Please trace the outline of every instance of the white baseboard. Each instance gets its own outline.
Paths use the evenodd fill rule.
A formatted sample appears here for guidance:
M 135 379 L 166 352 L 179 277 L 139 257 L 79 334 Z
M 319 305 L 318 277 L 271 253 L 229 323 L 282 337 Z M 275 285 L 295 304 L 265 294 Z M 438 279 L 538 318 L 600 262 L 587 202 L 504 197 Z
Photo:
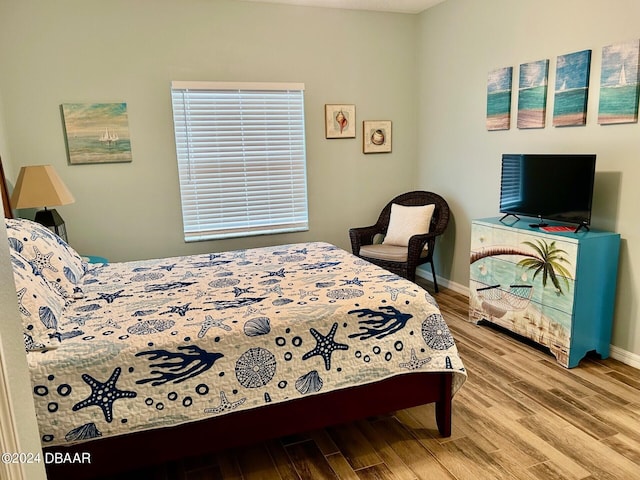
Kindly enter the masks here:
M 469 289 L 468 287 L 439 276 L 436 276 L 438 285 L 452 290 L 468 297 L 469 295 Z M 430 282 L 433 282 L 433 276 L 429 271 L 417 269 L 416 272 L 416 276 Z
M 640 369 L 640 355 L 625 350 L 619 347 L 610 344 L 610 357 L 632 367 Z M 468 287 L 441 277 L 437 276 L 438 285 L 452 290 L 468 297 L 469 295 L 469 289 Z M 428 281 L 433 282 L 433 276 L 429 271 L 418 269 L 415 274 L 421 278 Z
M 640 355 L 625 350 L 617 346 L 611 345 L 610 348 L 610 357 L 632 367 L 640 369 Z

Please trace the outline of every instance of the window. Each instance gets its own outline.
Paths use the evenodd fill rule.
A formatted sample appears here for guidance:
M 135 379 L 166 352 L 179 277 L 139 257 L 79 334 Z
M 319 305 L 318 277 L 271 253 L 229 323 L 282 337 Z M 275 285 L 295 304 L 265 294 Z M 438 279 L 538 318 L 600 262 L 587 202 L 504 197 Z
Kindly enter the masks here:
M 259 84 L 200 82 L 172 82 L 172 101 L 185 241 L 195 241 L 211 239 L 308 230 L 308 217 L 306 179 L 306 157 L 304 119 L 304 84 Z

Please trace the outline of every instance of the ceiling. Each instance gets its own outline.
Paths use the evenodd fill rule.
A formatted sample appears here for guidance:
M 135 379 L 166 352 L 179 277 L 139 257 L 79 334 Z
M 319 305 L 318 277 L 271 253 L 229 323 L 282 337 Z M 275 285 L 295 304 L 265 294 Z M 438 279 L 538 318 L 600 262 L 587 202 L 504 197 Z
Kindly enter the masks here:
M 278 3 L 296 5 L 336 8 L 379 11 L 414 14 L 419 13 L 431 7 L 444 1 L 445 0 L 241 0 L 248 1 L 268 3 Z

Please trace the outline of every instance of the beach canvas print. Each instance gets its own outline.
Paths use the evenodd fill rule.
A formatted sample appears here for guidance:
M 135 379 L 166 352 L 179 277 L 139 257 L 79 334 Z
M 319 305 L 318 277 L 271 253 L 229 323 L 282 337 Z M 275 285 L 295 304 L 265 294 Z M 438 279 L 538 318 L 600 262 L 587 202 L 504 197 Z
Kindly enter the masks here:
M 512 77 L 513 67 L 506 67 L 491 71 L 488 75 L 487 86 L 487 107 L 486 124 L 487 130 L 508 130 L 510 126 L 511 95 L 512 85 Z
M 92 164 L 99 163 L 132 162 L 132 156 L 126 103 L 78 103 L 76 104 L 65 104 L 61 106 L 64 124 L 69 162 L 71 164 Z
M 534 128 L 544 128 L 545 124 L 547 93 L 548 87 L 547 83 L 548 79 L 548 75 L 549 59 L 541 60 L 520 65 L 518 96 L 518 108 L 517 127 L 521 129 Z
M 591 50 L 586 50 L 557 57 L 553 122 L 553 126 L 574 126 L 586 124 Z
M 638 120 L 639 83 L 638 79 L 639 73 L 640 40 L 634 40 L 629 42 L 603 47 L 602 60 L 598 123 L 603 124 L 634 123 Z

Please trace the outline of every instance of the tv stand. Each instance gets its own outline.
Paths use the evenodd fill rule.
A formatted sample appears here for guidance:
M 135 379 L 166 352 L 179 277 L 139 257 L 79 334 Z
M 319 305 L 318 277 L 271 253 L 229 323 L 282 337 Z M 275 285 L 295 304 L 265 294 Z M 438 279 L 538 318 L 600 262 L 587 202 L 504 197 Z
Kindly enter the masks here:
M 539 215 L 537 217 L 539 220 L 539 222 L 530 224 L 528 225 L 532 228 L 541 228 L 549 226 L 549 224 L 544 222 L 542 217 L 543 216 Z
M 507 218 L 511 216 L 513 216 L 514 217 L 516 222 L 520 220 L 520 219 L 516 214 L 510 213 L 506 213 L 506 214 L 502 216 L 499 220 L 501 222 Z
M 470 275 L 470 321 L 477 323 L 484 320 L 507 329 L 548 348 L 560 364 L 567 368 L 575 367 L 587 353 L 594 350 L 604 358 L 608 358 L 612 330 L 620 240 L 620 234 L 591 229 L 576 235 L 572 229 L 549 232 L 529 226 L 529 221 L 519 221 L 509 225 L 500 222 L 497 217 L 473 220 L 471 230 Z
M 582 228 L 586 229 L 588 231 L 590 230 L 589 227 L 586 222 L 583 222 L 579 224 L 574 231 L 574 233 L 578 233 Z

